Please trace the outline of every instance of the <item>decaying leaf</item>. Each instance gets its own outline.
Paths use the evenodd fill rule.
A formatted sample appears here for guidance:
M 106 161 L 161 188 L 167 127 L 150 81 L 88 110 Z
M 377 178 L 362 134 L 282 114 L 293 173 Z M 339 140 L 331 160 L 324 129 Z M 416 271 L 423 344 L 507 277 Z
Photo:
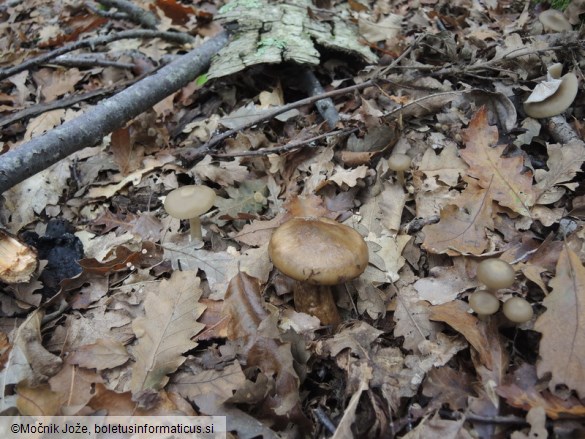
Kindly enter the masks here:
M 496 146 L 498 139 L 498 128 L 488 125 L 487 110 L 483 106 L 474 116 L 469 125 L 462 133 L 466 147 L 460 151 L 460 155 L 470 167 L 466 174 L 476 179 L 481 187 L 488 190 L 491 198 L 503 206 L 507 207 L 524 216 L 530 216 L 530 208 L 534 203 L 534 195 L 532 187 L 532 173 L 523 171 L 524 165 L 522 156 L 510 157 L 501 157 L 506 146 Z
M 550 388 L 553 392 L 556 386 L 563 384 L 576 391 L 581 398 L 585 397 L 585 329 L 585 268 L 576 254 L 565 245 L 559 257 L 556 269 L 556 275 L 550 282 L 553 291 L 542 301 L 547 310 L 537 320 L 535 324 L 535 330 L 542 333 L 542 337 L 539 350 L 540 360 L 537 364 L 538 375 L 542 376 L 548 372 L 552 374 Z
M 497 388 L 497 393 L 507 401 L 510 405 L 527 410 L 538 407 L 542 407 L 550 418 L 555 419 L 563 417 L 581 417 L 585 416 L 585 406 L 577 398 L 573 397 L 566 399 L 556 396 L 547 390 L 539 390 L 538 378 L 535 367 L 524 363 Z
M 434 253 L 444 253 L 451 256 L 466 254 L 480 255 L 484 252 L 488 245 L 487 231 L 494 228 L 492 216 L 492 202 L 490 189 L 483 189 L 470 179 L 467 187 L 459 197 L 455 199 L 453 204 L 450 204 L 441 210 L 440 220 L 438 224 L 427 225 L 422 229 L 425 235 L 424 248 Z
M 80 347 L 67 358 L 67 364 L 77 364 L 83 367 L 87 368 L 100 370 L 112 368 L 122 365 L 129 359 L 129 355 L 123 344 L 116 340 L 108 339 L 98 339 L 95 344 L 85 345 Z
M 310 429 L 310 423 L 302 412 L 299 391 L 299 379 L 293 365 L 293 358 L 291 352 L 290 344 L 281 342 L 275 337 L 278 333 L 275 322 L 264 308 L 261 300 L 260 285 L 256 279 L 240 272 L 230 282 L 225 296 L 224 311 L 230 318 L 228 333 L 229 339 L 241 339 L 245 345 L 244 349 L 240 354 L 247 358 L 247 367 L 258 367 L 261 373 L 274 380 L 274 388 L 266 395 L 259 408 L 264 413 L 274 419 L 280 424 L 290 422 L 297 423 L 305 428 Z
M 130 388 L 135 396 L 140 392 L 149 389 L 160 390 L 168 381 L 168 375 L 176 370 L 185 360 L 182 354 L 198 345 L 190 340 L 205 326 L 196 321 L 204 310 L 204 306 L 197 302 L 201 294 L 199 286 L 200 281 L 194 272 L 186 271 L 175 271 L 169 280 L 162 280 L 158 294 L 151 293 L 147 295 L 144 306 L 145 310 L 145 317 L 134 320 L 132 327 L 138 341 L 133 352 L 136 362 L 132 368 L 132 378 L 130 384 Z

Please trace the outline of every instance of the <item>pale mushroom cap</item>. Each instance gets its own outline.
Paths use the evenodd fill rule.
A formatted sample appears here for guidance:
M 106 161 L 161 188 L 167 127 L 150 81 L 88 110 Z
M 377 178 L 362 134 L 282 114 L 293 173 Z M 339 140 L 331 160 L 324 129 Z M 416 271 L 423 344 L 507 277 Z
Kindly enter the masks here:
M 179 219 L 189 219 L 197 217 L 208 211 L 213 205 L 216 198 L 216 194 L 212 189 L 205 186 L 191 185 L 181 187 L 170 192 L 165 199 L 164 203 L 164 207 L 168 214 L 173 217 Z
M 477 279 L 485 285 L 489 290 L 495 290 L 509 287 L 514 283 L 515 277 L 515 272 L 512 266 L 503 260 L 491 258 L 493 259 L 486 259 L 478 264 L 476 273 Z
M 497 312 L 499 308 L 500 304 L 499 300 L 491 293 L 483 290 L 480 290 L 473 293 L 469 296 L 469 304 L 473 311 L 480 315 L 491 315 Z
M 409 156 L 404 154 L 397 153 L 390 156 L 388 160 L 388 165 L 391 170 L 396 171 L 404 171 L 410 168 L 412 160 Z
M 365 242 L 361 235 L 352 228 L 325 218 L 313 219 L 293 218 L 276 229 L 271 238 L 268 249 L 270 257 L 275 267 L 288 276 L 298 281 L 304 281 L 316 285 L 336 285 L 355 278 L 362 274 L 368 264 L 368 250 Z
M 546 29 L 556 32 L 568 31 L 572 30 L 572 26 L 569 22 L 565 17 L 562 12 L 554 9 L 550 9 L 540 13 L 538 18 L 545 28 Z
M 523 323 L 529 321 L 532 317 L 534 313 L 532 308 L 529 302 L 524 299 L 520 297 L 513 297 L 508 300 L 504 303 L 503 310 L 504 315 L 511 321 L 515 323 Z
M 563 64 L 561 63 L 556 63 L 548 67 L 547 71 L 550 76 L 555 79 L 559 79 L 561 76 L 563 68 Z
M 561 114 L 571 106 L 578 92 L 578 79 L 574 73 L 566 73 L 561 79 L 562 81 L 557 91 L 551 96 L 540 102 L 536 102 L 524 103 L 524 109 L 527 115 L 534 118 L 541 118 L 550 117 Z

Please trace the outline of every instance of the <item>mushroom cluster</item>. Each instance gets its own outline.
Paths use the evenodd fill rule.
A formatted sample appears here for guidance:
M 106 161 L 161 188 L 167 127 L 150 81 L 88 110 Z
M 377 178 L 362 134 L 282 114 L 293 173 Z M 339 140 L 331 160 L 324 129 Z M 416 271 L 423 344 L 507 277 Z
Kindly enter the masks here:
M 487 290 L 480 290 L 476 291 L 469 296 L 469 304 L 472 310 L 480 316 L 486 316 L 494 314 L 499 310 L 500 303 L 498 299 L 494 296 L 494 292 L 500 289 L 509 287 L 514 283 L 515 277 L 515 272 L 512 266 L 503 260 L 490 258 L 484 260 L 478 264 L 476 275 L 478 280 L 485 285 Z M 515 323 L 523 323 L 530 320 L 534 314 L 531 305 L 524 298 L 518 297 L 514 297 L 509 299 L 504 303 L 503 310 L 504 315 L 511 321 Z
M 293 218 L 283 224 L 275 230 L 269 243 L 269 255 L 275 267 L 285 275 L 295 280 L 293 295 L 296 310 L 318 317 L 323 325 L 337 326 L 341 321 L 330 287 L 349 281 L 361 275 L 368 265 L 369 260 L 367 246 L 361 235 L 352 228 L 327 218 Z
M 524 109 L 527 115 L 534 118 L 543 118 L 550 117 L 561 114 L 569 108 L 575 99 L 578 91 L 579 82 L 575 74 L 570 72 L 561 77 L 562 69 L 562 64 L 558 63 L 549 67 L 547 73 L 547 80 L 537 85 L 532 93 L 524 103 Z

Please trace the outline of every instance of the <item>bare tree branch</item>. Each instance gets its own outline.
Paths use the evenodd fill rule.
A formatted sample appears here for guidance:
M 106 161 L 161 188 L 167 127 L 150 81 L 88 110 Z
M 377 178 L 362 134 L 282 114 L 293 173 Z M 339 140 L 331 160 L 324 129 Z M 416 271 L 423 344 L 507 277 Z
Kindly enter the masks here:
M 154 74 L 138 82 L 114 96 L 100 102 L 97 106 L 78 117 L 0 156 L 0 194 L 6 190 L 82 148 L 94 145 L 102 140 L 104 136 L 121 127 L 128 121 L 150 108 L 158 102 L 181 88 L 197 77 L 208 65 L 213 55 L 226 44 L 228 38 L 226 33 L 222 33 L 159 70 Z

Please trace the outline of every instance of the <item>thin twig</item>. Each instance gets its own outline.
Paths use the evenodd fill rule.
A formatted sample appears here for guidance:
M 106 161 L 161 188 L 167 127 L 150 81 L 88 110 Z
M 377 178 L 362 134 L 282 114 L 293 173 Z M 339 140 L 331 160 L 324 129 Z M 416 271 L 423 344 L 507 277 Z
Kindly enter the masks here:
M 351 129 L 331 131 L 323 134 L 306 139 L 290 142 L 284 145 L 276 147 L 250 151 L 242 151 L 230 153 L 213 153 L 212 155 L 215 157 L 225 158 L 240 157 L 263 156 L 271 154 L 275 154 L 289 151 L 298 148 L 309 146 L 310 143 L 317 141 L 321 139 L 336 135 L 346 135 L 358 131 L 358 128 L 351 128 Z
M 126 0 L 96 0 L 101 4 L 108 7 L 114 7 L 120 11 L 126 13 L 130 20 L 149 29 L 155 29 L 158 21 L 155 15 L 149 11 L 145 10 Z
M 51 61 L 47 64 L 61 65 L 61 66 L 86 68 L 103 67 L 111 67 L 123 69 L 131 69 L 135 67 L 135 64 L 109 60 L 102 57 L 90 56 L 79 56 L 63 55 Z
M 262 115 L 256 119 L 245 124 L 237 129 L 232 129 L 216 136 L 206 143 L 196 148 L 188 148 L 181 154 L 186 161 L 191 161 L 206 154 L 225 139 L 237 133 L 243 129 L 248 128 L 257 124 L 271 119 L 278 115 L 299 107 L 313 103 L 322 99 L 346 94 L 358 90 L 360 90 L 377 85 L 371 80 L 363 83 L 328 92 L 307 98 L 279 107 L 268 113 Z
M 160 38 L 182 44 L 188 43 L 194 41 L 194 38 L 188 34 L 175 32 L 162 32 L 151 30 L 129 30 L 93 38 L 89 38 L 65 45 L 52 51 L 43 54 L 37 57 L 28 60 L 18 65 L 6 69 L 0 70 L 0 81 L 20 72 L 47 62 L 61 55 L 81 48 L 88 47 L 94 48 L 95 46 L 107 44 L 121 39 L 144 38 Z
M 82 94 L 75 95 L 46 103 L 40 103 L 7 116 L 0 119 L 0 128 L 11 124 L 28 117 L 36 116 L 45 112 L 61 108 L 65 108 L 97 97 L 108 96 L 132 84 L 142 78 L 136 78 L 121 84 L 117 84 L 113 87 L 95 90 Z

